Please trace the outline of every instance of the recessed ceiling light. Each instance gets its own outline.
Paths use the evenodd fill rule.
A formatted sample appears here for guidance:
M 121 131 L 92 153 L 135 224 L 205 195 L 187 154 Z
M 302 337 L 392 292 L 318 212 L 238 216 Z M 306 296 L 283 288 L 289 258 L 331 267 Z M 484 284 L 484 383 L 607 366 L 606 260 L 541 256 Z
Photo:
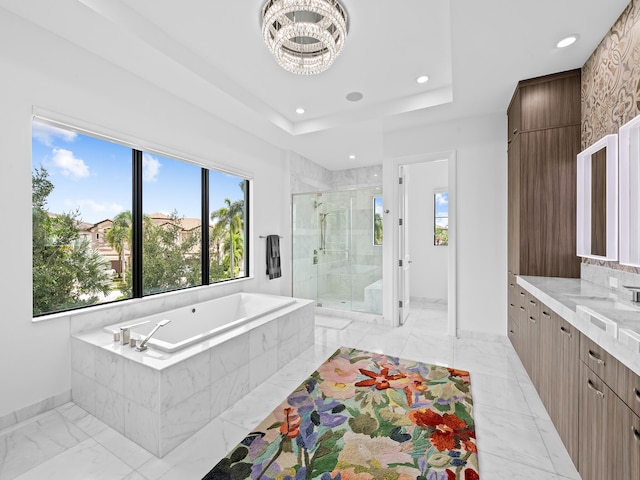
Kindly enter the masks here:
M 297 109 L 295 110 L 297 114 L 304 114 L 305 112 L 304 108 L 298 107 L 299 108 L 295 108 Z
M 429 77 L 425 75 L 421 75 L 423 76 L 419 76 L 416 80 L 418 82 L 416 83 L 423 84 L 429 81 Z
M 353 160 L 356 159 L 356 155 L 355 154 L 351 154 L 350 156 L 349 154 L 349 159 Z
M 356 92 L 351 92 L 346 95 L 346 98 L 348 101 L 355 102 L 362 100 L 363 96 L 364 95 L 360 92 L 354 91 Z
M 573 44 L 577 41 L 578 37 L 578 35 L 573 34 L 562 39 L 557 43 L 557 47 L 560 48 L 565 48 Z

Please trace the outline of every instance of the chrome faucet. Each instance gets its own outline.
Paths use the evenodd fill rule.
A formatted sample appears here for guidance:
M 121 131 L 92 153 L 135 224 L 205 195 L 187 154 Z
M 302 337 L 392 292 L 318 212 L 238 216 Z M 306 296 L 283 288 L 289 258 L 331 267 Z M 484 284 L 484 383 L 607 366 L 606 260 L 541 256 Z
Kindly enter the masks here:
M 632 293 L 632 301 L 635 302 L 640 302 L 640 286 L 626 286 L 626 285 L 623 287 L 629 289 Z
M 137 351 L 143 351 L 147 349 L 146 344 L 148 341 L 154 334 L 159 328 L 164 326 L 171 322 L 171 320 L 164 319 L 157 323 L 153 330 L 149 333 L 146 337 L 136 348 Z
M 145 321 L 120 327 L 120 340 L 122 345 L 128 345 L 130 341 L 130 329 L 150 322 L 147 320 Z

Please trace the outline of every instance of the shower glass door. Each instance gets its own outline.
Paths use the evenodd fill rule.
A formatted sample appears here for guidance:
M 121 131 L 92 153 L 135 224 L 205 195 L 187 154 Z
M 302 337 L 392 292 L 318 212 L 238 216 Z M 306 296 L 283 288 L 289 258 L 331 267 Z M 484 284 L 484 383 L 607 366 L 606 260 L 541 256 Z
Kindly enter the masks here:
M 339 191 L 293 195 L 292 199 L 293 251 L 293 296 L 315 300 L 318 306 L 329 308 L 381 314 L 382 247 L 374 241 L 374 197 L 381 196 L 381 187 L 370 187 L 361 190 Z

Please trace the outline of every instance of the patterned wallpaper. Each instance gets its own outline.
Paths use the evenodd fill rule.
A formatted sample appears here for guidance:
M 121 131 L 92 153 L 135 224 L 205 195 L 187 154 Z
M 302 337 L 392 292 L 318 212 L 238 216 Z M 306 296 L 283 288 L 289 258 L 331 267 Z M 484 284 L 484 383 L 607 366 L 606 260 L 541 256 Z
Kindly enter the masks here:
M 582 148 L 586 148 L 605 135 L 618 132 L 619 127 L 640 114 L 640 0 L 632 0 L 608 33 L 582 68 Z
M 582 68 L 581 98 L 582 102 L 582 148 L 584 149 L 607 134 L 618 133 L 619 127 L 640 114 L 640 0 L 631 0 L 631 2 L 621 15 Z M 589 259 L 583 259 L 583 263 L 602 266 L 634 273 L 640 273 L 640 268 L 624 266 L 616 262 L 608 262 Z

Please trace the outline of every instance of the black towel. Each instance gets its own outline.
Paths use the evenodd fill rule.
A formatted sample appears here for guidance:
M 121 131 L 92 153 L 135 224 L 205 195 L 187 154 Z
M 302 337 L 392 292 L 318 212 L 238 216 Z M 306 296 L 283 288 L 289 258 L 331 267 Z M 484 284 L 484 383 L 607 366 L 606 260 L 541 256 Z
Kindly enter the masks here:
M 266 242 L 267 245 L 266 250 L 266 272 L 269 276 L 269 279 L 272 279 L 281 277 L 281 269 L 280 254 L 279 239 L 279 235 L 267 235 Z

